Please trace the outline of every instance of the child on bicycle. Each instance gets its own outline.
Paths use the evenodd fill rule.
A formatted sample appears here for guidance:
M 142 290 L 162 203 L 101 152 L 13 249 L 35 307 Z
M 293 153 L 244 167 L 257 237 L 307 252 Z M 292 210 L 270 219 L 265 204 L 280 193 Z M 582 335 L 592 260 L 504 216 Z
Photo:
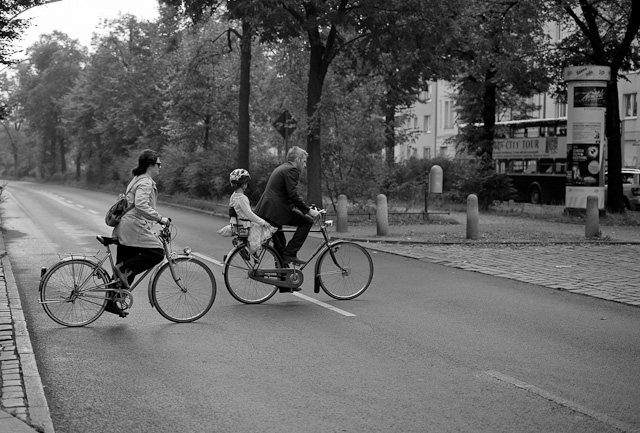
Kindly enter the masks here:
M 251 178 L 248 171 L 243 168 L 236 168 L 229 176 L 229 182 L 233 188 L 233 193 L 229 199 L 229 212 L 230 222 L 238 231 L 238 235 L 243 238 L 248 237 L 252 222 L 263 227 L 271 227 L 269 223 L 251 211 L 251 205 L 248 198 L 244 193 L 249 185 Z

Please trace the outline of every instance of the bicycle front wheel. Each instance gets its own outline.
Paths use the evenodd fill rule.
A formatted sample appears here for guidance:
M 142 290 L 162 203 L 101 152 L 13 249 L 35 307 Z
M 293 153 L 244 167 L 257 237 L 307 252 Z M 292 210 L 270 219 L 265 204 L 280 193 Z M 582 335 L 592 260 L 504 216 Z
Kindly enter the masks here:
M 265 244 L 256 256 L 250 254 L 245 246 L 241 245 L 233 250 L 229 255 L 225 263 L 224 272 L 225 285 L 230 294 L 237 300 L 246 304 L 258 304 L 264 302 L 270 298 L 276 293 L 277 289 L 274 285 L 254 280 L 249 275 L 250 271 L 261 269 L 276 269 L 282 267 L 280 257 L 272 247 Z
M 110 281 L 110 277 L 103 268 L 90 261 L 82 259 L 72 259 L 56 263 L 45 275 L 40 287 L 40 301 L 47 315 L 56 322 L 62 325 L 72 327 L 80 327 L 94 322 L 103 312 L 109 298 L 109 294 L 105 289 L 106 284 Z
M 179 257 L 172 260 L 171 265 L 168 261 L 157 272 L 151 285 L 151 296 L 155 307 L 162 316 L 171 321 L 179 323 L 192 322 L 204 316 L 211 308 L 215 300 L 217 289 L 215 278 L 208 266 L 199 260 L 192 257 Z M 176 279 L 172 274 L 172 266 Z
M 353 242 L 347 241 L 338 241 L 330 244 L 328 248 L 320 256 L 316 265 L 316 276 L 322 289 L 330 296 L 336 299 L 343 300 L 353 299 L 362 294 L 369 286 L 372 280 L 374 269 L 373 262 L 370 255 L 365 248 Z

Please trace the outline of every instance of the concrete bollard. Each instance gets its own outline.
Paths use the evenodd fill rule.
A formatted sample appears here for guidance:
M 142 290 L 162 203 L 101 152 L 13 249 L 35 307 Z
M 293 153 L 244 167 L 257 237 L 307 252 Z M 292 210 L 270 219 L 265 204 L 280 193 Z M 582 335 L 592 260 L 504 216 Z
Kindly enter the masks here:
M 377 236 L 385 236 L 389 234 L 388 214 L 387 201 L 387 197 L 383 194 L 379 194 L 377 197 L 377 209 L 376 213 L 377 219 Z
M 347 202 L 348 204 L 347 196 L 343 194 L 338 196 L 337 209 L 337 222 L 336 231 L 340 233 L 344 233 L 348 232 L 348 221 Z
M 477 240 L 479 236 L 479 229 L 478 231 L 479 220 L 478 199 L 475 194 L 470 194 L 467 198 L 467 223 L 466 238 L 468 239 Z
M 586 215 L 585 234 L 587 239 L 596 238 L 600 236 L 599 222 L 598 197 L 590 194 L 587 198 Z

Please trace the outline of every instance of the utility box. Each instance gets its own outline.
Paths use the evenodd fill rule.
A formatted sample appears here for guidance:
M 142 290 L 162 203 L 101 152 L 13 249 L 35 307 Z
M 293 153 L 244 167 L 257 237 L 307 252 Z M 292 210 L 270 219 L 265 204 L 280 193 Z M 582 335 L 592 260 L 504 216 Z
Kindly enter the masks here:
M 430 170 L 429 175 L 429 193 L 441 194 L 443 189 L 443 171 L 441 167 L 435 164 Z

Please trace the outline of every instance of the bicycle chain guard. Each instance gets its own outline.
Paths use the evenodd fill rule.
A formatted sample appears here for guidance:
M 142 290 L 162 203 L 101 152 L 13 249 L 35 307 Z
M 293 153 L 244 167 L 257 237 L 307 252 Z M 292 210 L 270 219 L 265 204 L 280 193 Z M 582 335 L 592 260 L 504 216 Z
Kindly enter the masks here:
M 300 270 L 296 269 L 255 269 L 249 271 L 249 277 L 253 280 L 280 287 L 287 288 L 298 288 L 303 284 L 304 276 Z

